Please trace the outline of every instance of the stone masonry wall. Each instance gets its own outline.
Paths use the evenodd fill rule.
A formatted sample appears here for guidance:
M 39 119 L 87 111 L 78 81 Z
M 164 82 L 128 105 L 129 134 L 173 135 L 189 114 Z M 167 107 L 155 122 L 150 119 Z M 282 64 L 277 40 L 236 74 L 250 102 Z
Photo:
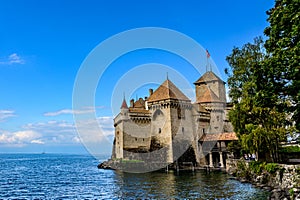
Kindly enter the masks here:
M 270 199 L 300 199 L 300 165 L 294 165 L 278 164 L 279 168 L 275 173 L 271 174 L 265 171 L 264 171 L 259 174 L 252 172 L 248 167 L 249 163 L 244 160 L 240 159 L 241 160 L 233 159 L 226 159 L 226 172 L 235 176 L 242 182 L 249 182 L 256 186 L 269 190 L 271 193 Z M 244 165 L 246 169 L 240 169 Z

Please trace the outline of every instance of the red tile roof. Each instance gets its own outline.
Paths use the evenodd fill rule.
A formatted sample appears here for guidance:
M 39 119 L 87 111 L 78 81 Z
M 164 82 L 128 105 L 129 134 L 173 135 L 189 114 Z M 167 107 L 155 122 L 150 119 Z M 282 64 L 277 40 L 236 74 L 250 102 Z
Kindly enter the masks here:
M 235 133 L 233 132 L 229 132 L 231 133 L 227 133 L 211 134 L 206 134 L 199 140 L 204 141 L 227 141 L 238 140 L 238 139 Z
M 169 99 L 174 99 L 186 101 L 190 101 L 190 99 L 185 96 L 171 81 L 167 79 L 163 84 L 158 87 L 148 99 L 148 102 L 152 102 L 157 101 Z
M 197 80 L 194 84 L 196 84 L 196 85 L 200 83 L 202 83 L 214 81 L 221 81 L 223 82 L 218 76 L 211 71 L 209 71 L 207 72 Z
M 202 93 L 204 94 L 200 96 L 198 100 L 197 98 L 197 103 L 215 102 L 220 102 L 220 101 L 218 97 L 211 89 L 207 88 L 206 88 L 204 93 Z
M 121 107 L 121 109 L 128 109 L 127 103 L 126 102 L 124 97 Z

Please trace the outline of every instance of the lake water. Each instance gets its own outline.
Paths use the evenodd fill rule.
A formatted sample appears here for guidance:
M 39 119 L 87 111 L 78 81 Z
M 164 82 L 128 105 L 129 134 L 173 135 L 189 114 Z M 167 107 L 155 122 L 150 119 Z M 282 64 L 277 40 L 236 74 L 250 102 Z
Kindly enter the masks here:
M 110 170 L 97 169 L 98 160 L 88 155 L 71 155 L 49 154 L 0 154 L 0 199 L 181 199 L 185 198 L 194 199 L 230 199 L 234 200 L 249 199 L 267 199 L 269 194 L 265 191 L 254 187 L 249 184 L 241 183 L 235 180 L 230 179 L 228 175 L 218 172 L 207 174 L 202 171 L 194 172 L 156 172 L 141 174 L 134 174 L 126 173 Z

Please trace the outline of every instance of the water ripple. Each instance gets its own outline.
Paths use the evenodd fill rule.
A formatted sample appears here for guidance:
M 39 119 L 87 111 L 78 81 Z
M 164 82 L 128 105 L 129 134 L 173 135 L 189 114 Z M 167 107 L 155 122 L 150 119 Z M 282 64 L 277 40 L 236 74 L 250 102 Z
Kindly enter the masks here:
M 179 174 L 171 172 L 167 173 L 163 172 L 155 172 L 143 174 L 135 174 L 123 173 L 118 171 L 102 170 L 98 170 L 96 167 L 99 161 L 88 155 L 71 155 L 49 154 L 0 154 L 0 199 L 180 199 L 184 198 L 195 199 L 251 199 L 256 200 L 263 199 L 267 199 L 268 193 L 253 187 L 249 184 L 242 184 L 237 181 L 229 179 L 226 174 L 216 173 L 206 174 L 202 172 L 193 173 L 191 172 L 180 172 Z

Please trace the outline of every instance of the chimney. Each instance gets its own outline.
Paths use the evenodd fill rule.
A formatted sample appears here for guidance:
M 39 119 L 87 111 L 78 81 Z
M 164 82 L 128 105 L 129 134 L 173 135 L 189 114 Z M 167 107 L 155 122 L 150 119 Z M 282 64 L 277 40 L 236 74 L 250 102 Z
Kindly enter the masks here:
M 151 87 L 149 90 L 149 95 L 150 97 L 153 93 L 153 89 Z
M 130 107 L 134 107 L 134 99 L 131 99 L 130 102 Z

